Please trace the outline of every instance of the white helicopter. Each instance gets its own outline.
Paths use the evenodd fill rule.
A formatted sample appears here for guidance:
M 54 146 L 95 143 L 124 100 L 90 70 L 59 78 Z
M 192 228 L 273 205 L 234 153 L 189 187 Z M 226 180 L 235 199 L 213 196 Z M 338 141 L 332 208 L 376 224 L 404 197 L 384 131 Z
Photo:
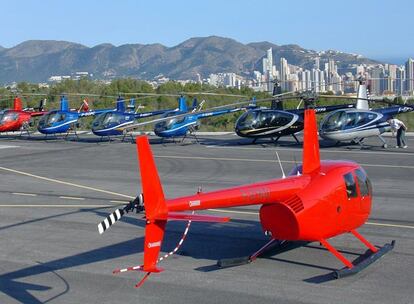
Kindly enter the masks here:
M 387 120 L 398 114 L 414 111 L 414 105 L 406 104 L 402 105 L 382 100 L 374 100 L 368 98 L 366 82 L 364 78 L 358 78 L 359 84 L 357 98 L 356 108 L 339 109 L 326 115 L 320 124 L 319 135 L 324 139 L 338 142 L 349 141 L 357 143 L 363 147 L 363 140 L 368 137 L 376 136 L 381 140 L 383 148 L 387 148 L 387 143 L 381 135 L 385 132 L 390 130 L 390 126 Z M 377 109 L 370 109 L 368 101 L 375 101 L 387 102 L 391 106 Z

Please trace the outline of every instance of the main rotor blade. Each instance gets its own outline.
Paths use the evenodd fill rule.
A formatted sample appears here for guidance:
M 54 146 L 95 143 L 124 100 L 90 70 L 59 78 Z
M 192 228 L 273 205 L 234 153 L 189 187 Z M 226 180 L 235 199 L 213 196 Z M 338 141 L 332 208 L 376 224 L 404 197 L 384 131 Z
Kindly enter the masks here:
M 156 119 L 144 122 L 132 124 L 124 127 L 121 127 L 117 130 L 129 130 L 137 128 L 141 126 L 149 125 L 150 124 L 154 124 L 165 121 L 173 119 L 177 119 L 185 117 L 190 115 L 203 114 L 208 113 L 212 111 L 223 109 L 232 108 L 254 102 L 253 100 L 247 100 L 245 101 L 239 102 L 210 108 L 203 111 L 198 112 L 194 113 L 190 112 L 185 113 L 166 117 Z M 268 98 L 260 99 L 254 101 L 257 102 L 270 101 L 274 99 L 274 97 L 270 97 Z M 278 96 L 285 95 L 286 93 L 278 95 Z
M 400 103 L 387 100 L 388 99 L 381 98 L 377 99 L 373 98 L 366 98 L 347 96 L 328 95 L 318 95 L 318 97 L 330 98 L 345 99 L 360 100 L 364 100 L 372 102 L 376 102 L 385 103 L 391 105 L 403 106 L 414 107 L 414 105 L 405 103 L 405 104 Z

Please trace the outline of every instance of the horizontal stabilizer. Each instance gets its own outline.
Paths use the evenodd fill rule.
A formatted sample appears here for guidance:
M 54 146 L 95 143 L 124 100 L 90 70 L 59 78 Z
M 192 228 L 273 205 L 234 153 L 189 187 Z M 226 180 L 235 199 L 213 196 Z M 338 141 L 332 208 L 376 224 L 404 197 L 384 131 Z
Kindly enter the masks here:
M 222 217 L 207 215 L 197 215 L 178 212 L 169 212 L 168 215 L 168 220 L 170 220 L 189 221 L 189 220 L 197 222 L 216 222 L 220 223 L 227 222 L 231 219 L 228 217 Z

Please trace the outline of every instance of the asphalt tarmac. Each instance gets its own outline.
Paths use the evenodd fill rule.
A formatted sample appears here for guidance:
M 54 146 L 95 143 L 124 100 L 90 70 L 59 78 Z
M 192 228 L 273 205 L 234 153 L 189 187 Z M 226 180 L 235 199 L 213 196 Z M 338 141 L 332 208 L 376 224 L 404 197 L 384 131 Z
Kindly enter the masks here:
M 332 272 L 343 265 L 318 243 L 292 243 L 280 250 L 273 250 L 252 264 L 224 269 L 217 268 L 216 261 L 222 258 L 231 258 L 249 255 L 265 244 L 268 238 L 263 234 L 258 218 L 257 207 L 248 207 L 208 211 L 209 214 L 232 217 L 232 221 L 224 224 L 193 223 L 185 243 L 177 253 L 160 264 L 165 272 L 151 275 L 140 289 L 133 288 L 143 275 L 140 271 L 113 275 L 112 269 L 138 265 L 142 262 L 144 222 L 140 214 L 129 214 L 102 235 L 98 234 L 97 225 L 112 211 L 138 194 L 141 188 L 135 145 L 118 140 L 102 141 L 89 135 L 82 135 L 79 141 L 58 139 L 45 139 L 41 136 L 18 139 L 8 136 L 0 136 L 0 303 L 227 303 L 414 303 L 414 210 L 413 205 L 414 183 L 414 138 L 409 137 L 409 149 L 381 149 L 378 139 L 370 139 L 362 150 L 359 146 L 331 146 L 326 142 L 321 142 L 323 159 L 350 159 L 361 163 L 372 180 L 374 191 L 373 208 L 369 222 L 358 230 L 377 247 L 396 239 L 395 249 L 357 275 L 338 280 L 333 279 Z M 286 174 L 301 157 L 302 148 L 289 138 L 282 140 L 278 146 L 262 140 L 259 145 L 248 145 L 249 141 L 230 135 L 200 137 L 200 144 L 190 144 L 190 139 L 183 144 L 165 143 L 151 136 L 152 147 L 166 197 L 172 197 L 195 193 L 199 187 L 206 191 L 280 177 L 282 173 L 274 151 L 278 152 Z M 351 236 L 347 235 L 331 239 L 332 244 L 352 260 L 365 251 L 364 247 Z M 162 252 L 168 252 L 175 247 L 185 228 L 185 223 L 170 222 L 168 226 Z M 396 139 L 386 138 L 392 145 Z

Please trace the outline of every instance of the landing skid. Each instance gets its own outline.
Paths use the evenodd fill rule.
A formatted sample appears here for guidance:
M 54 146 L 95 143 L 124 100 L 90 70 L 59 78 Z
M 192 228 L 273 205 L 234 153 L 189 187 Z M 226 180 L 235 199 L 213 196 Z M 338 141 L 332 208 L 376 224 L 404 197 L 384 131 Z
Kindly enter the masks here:
M 351 140 L 351 144 L 357 144 L 359 145 L 361 149 L 367 149 L 368 147 L 364 145 L 364 143 L 363 142 L 365 138 L 353 138 L 355 139 Z M 378 135 L 378 137 L 382 143 L 383 144 L 382 146 L 385 150 L 388 146 L 388 145 L 384 138 L 380 135 Z
M 250 263 L 254 261 L 261 255 L 272 248 L 278 246 L 280 246 L 286 242 L 284 241 L 280 241 L 276 239 L 272 239 L 257 251 L 251 255 L 249 256 L 234 258 L 222 259 L 217 261 L 217 266 L 221 268 L 231 267 L 243 265 Z
M 70 128 L 68 130 L 64 138 L 66 140 L 68 140 L 69 134 L 70 136 L 70 131 L 73 131 L 77 141 L 78 139 L 79 141 L 79 137 L 77 133 L 77 128 L 76 124 L 72 124 Z
M 195 128 L 191 127 L 190 127 L 188 132 L 186 133 L 181 141 L 181 144 L 183 144 L 185 139 L 190 137 L 194 138 L 197 144 L 201 144 L 200 143 L 197 136 L 196 136 L 195 132 Z
M 128 136 L 131 138 L 131 142 L 134 143 L 134 137 L 132 133 L 133 132 L 124 132 L 123 136 L 121 141 L 124 142 L 127 135 Z
M 274 145 L 278 145 L 278 142 L 282 135 L 279 135 L 275 137 L 261 137 L 263 138 L 270 138 L 272 144 L 273 143 Z M 291 135 L 295 140 L 297 144 L 301 144 L 301 143 L 298 138 L 297 138 L 295 134 L 291 134 Z M 257 144 L 257 142 L 260 138 L 260 137 L 256 137 L 252 140 L 251 144 Z
M 393 249 L 395 244 L 394 240 L 390 243 L 386 244 L 380 248 L 374 246 L 360 234 L 355 230 L 349 231 L 370 250 L 366 251 L 370 254 L 364 257 L 360 262 L 354 264 L 338 251 L 325 239 L 320 239 L 319 242 L 331 253 L 346 266 L 344 268 L 333 272 L 334 276 L 338 279 L 355 274 L 363 270 Z M 274 239 L 272 239 L 256 252 L 249 256 L 225 259 L 218 260 L 217 265 L 218 267 L 222 268 L 238 266 L 248 264 L 256 260 L 261 255 L 272 248 L 277 246 L 281 246 L 287 241 L 281 241 Z
M 361 271 L 366 268 L 381 257 L 393 249 L 395 244 L 394 240 L 390 243 L 386 244 L 379 249 L 373 245 L 360 234 L 355 230 L 351 230 L 350 232 L 369 249 L 370 254 L 361 261 L 356 264 L 354 264 L 350 261 L 333 247 L 327 240 L 323 239 L 320 240 L 320 243 L 339 260 L 345 265 L 345 268 L 338 270 L 333 273 L 337 279 L 352 275 L 357 273 Z
M 31 137 L 30 131 L 30 127 L 29 123 L 25 122 L 25 124 L 24 122 L 20 130 L 21 131 L 19 136 L 22 137 L 24 132 L 26 132 L 29 138 L 30 137 Z
M 383 146 L 383 148 L 387 148 L 388 146 L 384 138 L 380 135 L 378 135 L 379 138 L 383 144 L 382 148 Z
M 297 144 L 300 144 L 300 142 L 296 136 L 294 135 L 296 134 L 291 134 L 294 139 L 296 140 Z

